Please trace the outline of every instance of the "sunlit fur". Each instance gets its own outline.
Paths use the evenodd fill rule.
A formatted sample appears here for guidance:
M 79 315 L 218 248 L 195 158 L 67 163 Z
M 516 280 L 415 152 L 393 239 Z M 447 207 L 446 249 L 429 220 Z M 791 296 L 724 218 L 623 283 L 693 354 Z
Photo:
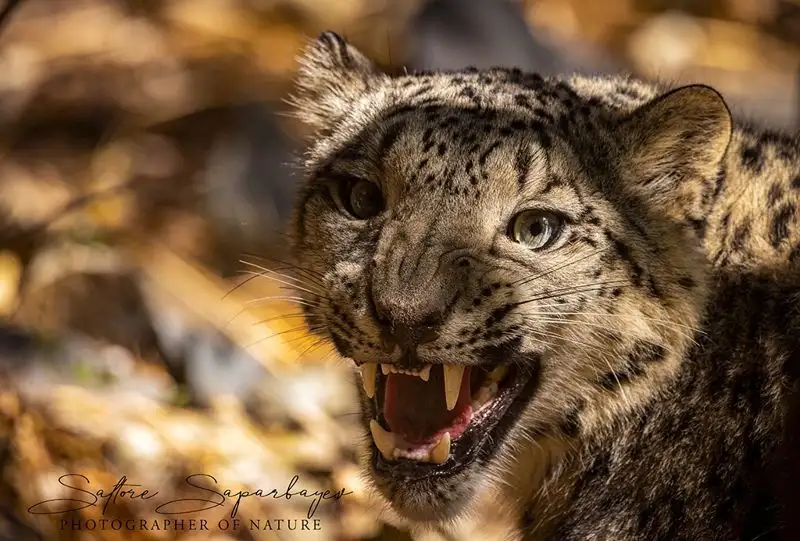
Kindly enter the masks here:
M 718 312 L 720 290 L 746 273 L 781 275 L 767 289 L 795 288 L 794 278 L 783 278 L 799 252 L 800 233 L 794 213 L 800 192 L 797 140 L 734 127 L 723 98 L 709 87 L 662 88 L 626 78 L 543 78 L 513 70 L 470 71 L 390 77 L 377 71 L 364 56 L 333 33 L 325 33 L 303 54 L 295 104 L 298 115 L 314 129 L 292 231 L 298 279 L 308 321 L 344 355 L 359 363 L 397 363 L 399 352 L 385 348 L 370 304 L 377 298 L 407 320 L 456 298 L 437 339 L 418 348 L 423 362 L 481 364 L 485 348 L 520 340 L 510 363 L 537 361 L 540 382 L 518 422 L 504 440 L 495 442 L 491 458 L 453 477 L 410 486 L 370 476 L 395 513 L 419 525 L 456 526 L 490 509 L 513 518 L 509 538 L 539 539 L 558 531 L 561 539 L 583 539 L 581 526 L 570 526 L 570 512 L 584 504 L 576 487 L 590 476 L 590 449 L 614 444 L 621 454 L 634 445 L 637 433 L 621 428 L 647 422 L 651 408 L 674 408 L 682 374 L 717 351 L 699 343 L 709 323 L 729 316 Z M 533 251 L 507 236 L 509 220 L 525 209 L 549 209 L 565 215 L 567 223 L 560 239 L 547 250 Z M 345 177 L 375 182 L 385 195 L 386 211 L 369 220 L 355 220 L 337 204 L 335 183 Z M 595 518 L 597 539 L 642 539 L 668 526 L 638 526 L 624 513 L 606 524 Z M 780 432 L 780 415 L 776 413 L 762 428 L 766 437 Z M 763 161 L 758 169 L 741 165 L 754 154 Z M 688 395 L 685 402 L 702 410 L 704 399 Z M 369 438 L 365 438 L 364 469 L 369 470 Z M 681 535 L 701 531 L 692 522 Z

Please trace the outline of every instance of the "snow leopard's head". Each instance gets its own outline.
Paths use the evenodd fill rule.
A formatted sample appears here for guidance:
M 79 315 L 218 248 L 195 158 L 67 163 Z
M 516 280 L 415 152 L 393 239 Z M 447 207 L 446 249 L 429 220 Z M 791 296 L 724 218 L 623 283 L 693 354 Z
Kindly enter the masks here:
M 324 33 L 302 56 L 295 110 L 314 130 L 293 226 L 298 288 L 311 329 L 328 339 L 359 368 L 364 430 L 369 433 L 363 462 L 376 486 L 399 514 L 421 522 L 455 517 L 512 464 L 526 461 L 537 449 L 583 435 L 625 408 L 635 408 L 673 372 L 700 316 L 706 293 L 704 259 L 700 252 L 704 211 L 712 200 L 731 129 L 729 113 L 719 94 L 704 86 L 685 87 L 660 95 L 651 88 L 627 79 L 551 79 L 506 69 L 396 76 L 385 75 L 335 33 Z

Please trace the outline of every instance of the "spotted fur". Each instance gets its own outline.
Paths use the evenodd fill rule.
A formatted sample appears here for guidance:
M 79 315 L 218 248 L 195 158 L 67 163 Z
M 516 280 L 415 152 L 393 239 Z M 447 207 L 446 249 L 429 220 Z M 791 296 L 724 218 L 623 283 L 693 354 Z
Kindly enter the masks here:
M 800 148 L 799 139 L 735 123 L 720 94 L 706 86 L 668 88 L 627 78 L 545 77 L 512 69 L 387 76 L 336 34 L 325 33 L 303 54 L 295 107 L 314 132 L 294 222 L 294 248 L 309 322 L 343 354 L 357 362 L 405 363 L 384 340 L 380 312 L 412 329 L 434 314 L 442 321 L 435 338 L 419 346 L 418 358 L 427 363 L 514 363 L 537 373 L 537 386 L 516 423 L 474 466 L 449 479 L 402 483 L 374 480 L 394 512 L 415 525 L 434 525 L 457 532 L 467 516 L 490 525 L 486 512 L 512 517 L 514 526 L 503 533 L 508 539 L 569 540 L 775 539 L 780 531 L 782 507 L 775 488 L 787 450 L 781 445 L 786 408 L 800 355 Z M 565 231 L 553 248 L 536 253 L 508 238 L 508 223 L 521 209 L 549 209 L 564 215 Z M 359 178 L 379 185 L 386 209 L 371 219 L 357 220 L 342 210 L 335 187 Z

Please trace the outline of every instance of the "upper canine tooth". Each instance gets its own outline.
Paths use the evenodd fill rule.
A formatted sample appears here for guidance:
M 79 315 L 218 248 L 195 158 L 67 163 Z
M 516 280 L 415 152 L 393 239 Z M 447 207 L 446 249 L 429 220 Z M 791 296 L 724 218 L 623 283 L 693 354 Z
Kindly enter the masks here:
M 440 440 L 430 452 L 429 459 L 432 463 L 440 464 L 444 463 L 448 458 L 450 454 L 451 437 L 449 432 L 445 432 L 444 436 Z
M 381 366 L 381 368 L 383 375 L 387 375 L 392 371 L 392 367 L 391 365 L 382 363 Z
M 370 420 L 370 431 L 377 448 L 381 453 L 384 459 L 391 460 L 395 449 L 395 435 L 385 430 L 375 419 Z
M 373 398 L 375 394 L 377 367 L 377 363 L 366 363 L 361 368 L 362 383 L 366 394 L 369 398 Z
M 458 400 L 465 368 L 463 365 L 451 365 L 443 364 L 444 378 L 444 382 L 446 403 L 448 411 L 453 410 Z
M 427 365 L 421 369 L 418 374 L 418 375 L 423 381 L 427 382 L 429 381 L 430 373 L 432 367 L 431 365 Z

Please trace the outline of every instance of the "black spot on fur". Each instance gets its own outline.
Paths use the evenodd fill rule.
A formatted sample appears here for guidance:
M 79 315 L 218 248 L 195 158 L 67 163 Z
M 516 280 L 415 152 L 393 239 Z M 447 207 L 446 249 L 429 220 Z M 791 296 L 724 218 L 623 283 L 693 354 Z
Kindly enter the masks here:
M 522 82 L 523 86 L 535 90 L 540 90 L 544 84 L 544 80 L 542 76 L 536 73 L 532 73 L 530 74 L 524 74 L 524 79 Z
M 589 245 L 589 246 L 593 248 L 597 248 L 598 247 L 598 243 L 593 239 L 592 238 L 587 236 L 582 236 L 579 240 Z
M 427 84 L 423 85 L 413 92 L 408 98 L 412 99 L 415 98 L 420 97 L 429 92 L 433 89 L 433 85 Z
M 585 400 L 581 399 L 568 408 L 562 421 L 559 427 L 560 431 L 567 437 L 574 437 L 578 435 L 580 431 L 581 425 L 579 416 L 586 406 Z
M 541 194 L 545 194 L 551 191 L 553 189 L 565 185 L 564 181 L 556 175 L 551 175 L 547 183 L 542 190 Z
M 342 355 L 347 356 L 351 355 L 352 351 L 347 343 L 338 333 L 334 332 L 330 332 L 331 339 L 339 353 Z
M 510 359 L 514 359 L 519 357 L 522 343 L 522 336 L 515 336 L 515 337 L 500 344 L 492 346 L 488 346 L 480 349 L 475 354 L 486 363 L 490 367 L 508 363 Z
M 688 289 L 693 289 L 696 285 L 695 281 L 690 277 L 686 276 L 679 279 L 678 280 L 678 284 L 682 286 L 683 288 Z
M 499 308 L 494 309 L 487 318 L 484 325 L 486 327 L 490 327 L 499 322 L 503 320 L 506 316 L 514 307 L 513 305 L 506 305 Z
M 514 96 L 514 101 L 516 105 L 523 107 L 527 109 L 533 109 L 529 101 L 527 96 L 523 94 L 518 94 Z
M 535 132 L 540 144 L 544 150 L 549 150 L 552 146 L 552 139 L 550 135 L 547 131 L 546 126 L 541 121 L 535 120 L 531 122 L 531 129 Z
M 777 248 L 784 239 L 788 237 L 789 231 L 789 223 L 795 215 L 796 209 L 792 203 L 785 204 L 778 210 L 773 218 L 770 235 L 770 240 L 773 247 Z
M 639 90 L 631 86 L 622 86 L 617 90 L 622 94 L 635 100 L 639 100 L 644 97 Z
M 405 127 L 405 122 L 396 122 L 388 129 L 381 140 L 378 150 L 378 158 L 383 159 L 387 153 L 391 151 L 392 148 L 398 139 L 402 131 Z
M 596 383 L 601 387 L 609 391 L 614 391 L 619 389 L 623 385 L 627 383 L 631 380 L 631 376 L 625 371 L 614 371 L 603 374 Z
M 663 298 L 663 293 L 660 289 L 655 281 L 654 276 L 651 274 L 648 278 L 648 289 L 651 295 L 657 298 Z
M 629 363 L 637 365 L 644 365 L 663 360 L 666 353 L 666 351 L 663 346 L 643 341 L 637 341 L 632 348 L 628 355 Z
M 706 220 L 701 218 L 690 218 L 688 221 L 690 226 L 700 239 L 704 238 L 706 232 L 707 224 Z
M 727 178 L 727 167 L 723 164 L 718 172 L 715 180 L 715 184 L 711 199 L 712 200 L 706 203 L 711 204 L 717 201 L 720 195 L 723 191 L 725 187 Z
M 597 383 L 602 387 L 607 390 L 613 391 L 618 389 L 623 385 L 645 374 L 646 365 L 662 360 L 665 354 L 665 349 L 661 346 L 647 342 L 641 341 L 637 341 L 634 345 L 621 364 L 618 368 L 607 373 L 600 377 Z
M 730 222 L 731 214 L 730 210 L 726 212 L 721 220 L 720 225 L 721 223 L 721 228 L 725 230 L 728 228 Z
M 484 167 L 485 166 L 489 156 L 500 146 L 500 143 L 496 141 L 484 152 L 481 155 L 478 162 L 480 167 Z
M 516 131 L 524 131 L 526 128 L 526 123 L 520 120 L 515 120 L 510 123 L 510 128 Z
M 554 119 L 551 113 L 540 107 L 536 107 L 534 110 L 534 114 L 538 117 L 548 122 L 552 123 Z
M 514 165 L 519 189 L 522 190 L 526 184 L 532 159 L 530 150 L 527 144 L 523 144 L 516 155 Z
M 768 195 L 768 204 L 773 207 L 783 196 L 783 189 L 780 184 L 774 183 L 770 188 Z
M 733 237 L 731 241 L 731 248 L 735 251 L 739 251 L 743 249 L 748 237 L 750 233 L 750 225 L 747 223 L 738 226 L 735 231 Z
M 791 182 L 791 186 L 795 189 L 800 189 L 800 175 L 799 173 Z
M 760 145 L 744 148 L 742 155 L 742 162 L 743 166 L 752 170 L 757 174 L 761 173 L 764 163 L 764 158 L 763 151 Z
M 619 259 L 623 260 L 627 264 L 630 269 L 632 281 L 637 286 L 641 286 L 644 270 L 633 258 L 629 247 L 625 243 L 613 236 L 610 232 L 606 230 L 605 233 L 607 237 L 612 243 L 614 249 Z
M 792 250 L 789 255 L 789 259 L 791 263 L 796 263 L 800 262 L 800 243 L 798 243 Z

